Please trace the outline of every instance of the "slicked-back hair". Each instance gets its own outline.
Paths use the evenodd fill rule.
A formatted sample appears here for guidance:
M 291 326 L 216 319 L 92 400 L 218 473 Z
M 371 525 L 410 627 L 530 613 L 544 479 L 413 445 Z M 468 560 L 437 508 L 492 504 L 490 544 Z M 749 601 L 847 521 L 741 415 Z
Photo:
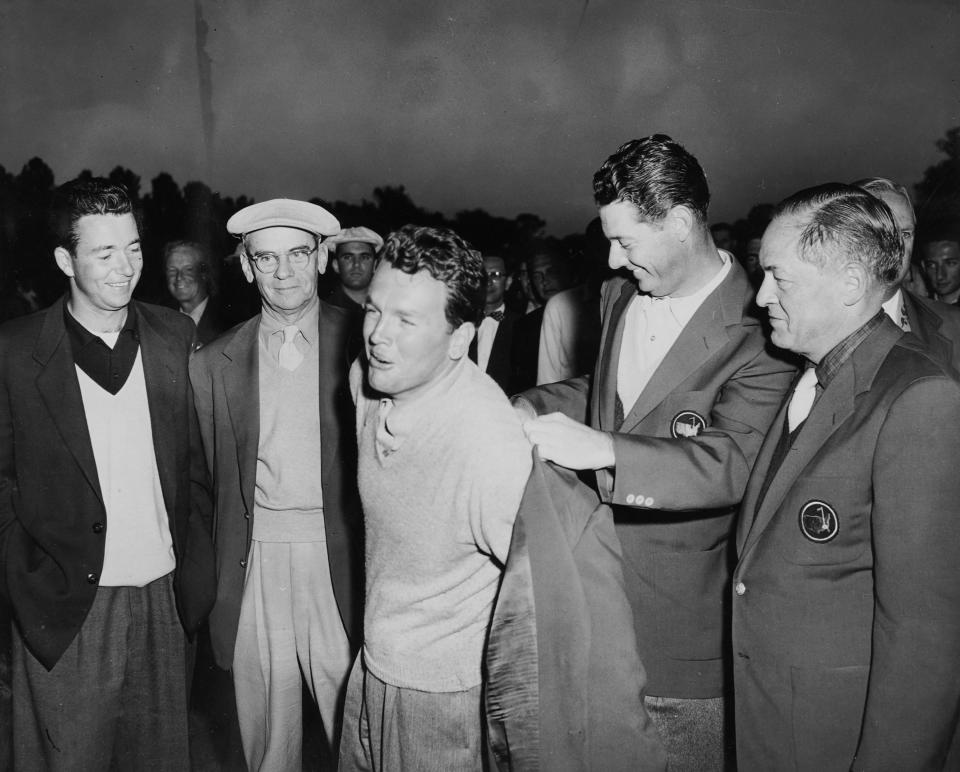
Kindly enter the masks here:
M 838 183 L 828 183 L 799 191 L 780 202 L 774 210 L 774 219 L 784 216 L 795 216 L 807 221 L 802 228 L 799 243 L 799 258 L 822 269 L 829 261 L 836 265 L 852 261 L 860 262 L 884 288 L 896 283 L 901 268 L 904 249 L 904 241 L 890 210 L 882 200 L 862 188 Z
M 87 215 L 121 215 L 134 212 L 131 200 L 125 188 L 104 178 L 77 178 L 63 184 L 54 191 L 51 205 L 50 224 L 57 246 L 67 249 L 71 254 L 75 254 L 78 241 L 76 226 L 79 219 Z M 140 225 L 138 220 L 137 225 L 139 231 Z
M 486 298 L 486 275 L 481 254 L 451 229 L 407 225 L 389 234 L 379 256 L 379 262 L 387 262 L 391 267 L 412 275 L 425 270 L 436 280 L 442 282 L 447 290 L 445 317 L 452 328 L 456 329 L 465 322 L 477 324 L 481 321 Z
M 853 182 L 852 185 L 874 194 L 890 193 L 898 195 L 905 199 L 912 209 L 912 200 L 907 188 L 903 185 L 886 178 L 878 177 L 868 177 Z
M 624 144 L 604 162 L 593 178 L 594 198 L 597 206 L 604 206 L 619 200 L 634 203 L 644 221 L 660 222 L 672 207 L 683 205 L 693 211 L 702 225 L 706 223 L 710 194 L 705 175 L 698 161 L 682 146 L 667 135 L 656 134 L 645 138 L 632 140 Z

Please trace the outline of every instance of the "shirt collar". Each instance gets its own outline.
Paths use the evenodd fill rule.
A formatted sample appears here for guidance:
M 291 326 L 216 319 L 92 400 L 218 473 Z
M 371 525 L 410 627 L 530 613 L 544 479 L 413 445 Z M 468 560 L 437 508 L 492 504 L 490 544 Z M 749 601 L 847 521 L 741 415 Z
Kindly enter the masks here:
M 314 297 L 307 308 L 295 324 L 299 329 L 301 334 L 308 345 L 312 346 L 319 334 L 319 297 Z M 273 315 L 266 313 L 261 313 L 259 333 L 262 340 L 267 344 L 273 334 L 282 331 L 288 324 Z
M 181 313 L 187 315 L 194 321 L 195 325 L 199 325 L 201 319 L 207 307 L 209 300 L 209 294 L 190 312 L 184 312 L 181 308 Z
M 882 325 L 886 317 L 885 313 L 882 308 L 878 313 L 863 325 L 841 341 L 824 356 L 816 366 L 817 380 L 822 389 L 826 389 L 844 364 L 850 357 L 859 345 L 875 330 Z
M 883 311 L 900 327 L 903 308 L 903 299 L 902 290 L 898 288 L 892 297 L 882 304 Z
M 683 297 L 667 296 L 660 298 L 654 298 L 648 295 L 640 295 L 648 299 L 644 302 L 649 304 L 664 303 L 674 318 L 681 326 L 685 326 L 710 294 L 720 285 L 730 272 L 732 264 L 731 255 L 723 250 L 717 250 L 722 263 L 718 271 L 705 285 L 692 294 Z
M 64 303 L 63 308 L 65 325 L 69 335 L 75 358 L 78 351 L 91 344 L 99 341 L 107 345 L 101 335 L 90 331 L 69 312 L 67 303 Z M 139 335 L 136 310 L 131 303 L 127 308 L 127 315 L 123 325 L 119 332 L 121 336 L 125 333 L 133 336 L 134 341 L 139 341 Z
M 381 410 L 385 407 L 384 402 L 391 403 L 386 423 L 387 432 L 395 439 L 396 448 L 412 430 L 416 426 L 424 421 L 427 414 L 436 408 L 437 400 L 447 393 L 465 373 L 468 366 L 477 366 L 464 355 L 451 370 L 443 375 L 411 401 L 402 401 L 398 404 L 390 397 L 381 398 Z

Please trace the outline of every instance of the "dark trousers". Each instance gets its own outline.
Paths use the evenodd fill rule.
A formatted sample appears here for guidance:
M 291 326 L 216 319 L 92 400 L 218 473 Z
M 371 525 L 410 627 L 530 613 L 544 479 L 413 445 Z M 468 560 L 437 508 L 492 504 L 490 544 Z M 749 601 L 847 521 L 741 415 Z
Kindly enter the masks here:
M 114 770 L 167 770 L 180 772 L 189 769 L 186 681 L 186 640 L 176 612 L 171 578 L 170 574 L 143 587 L 100 587 L 79 633 L 50 672 L 27 649 L 15 625 L 13 629 L 13 704 L 14 768 L 20 772 L 36 770 L 61 770 L 75 772 Z

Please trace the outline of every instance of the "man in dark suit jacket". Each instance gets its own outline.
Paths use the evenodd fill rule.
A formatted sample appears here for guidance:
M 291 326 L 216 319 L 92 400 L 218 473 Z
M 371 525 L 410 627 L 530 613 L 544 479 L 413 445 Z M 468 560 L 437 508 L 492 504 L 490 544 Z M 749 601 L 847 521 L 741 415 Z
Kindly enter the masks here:
M 734 575 L 732 628 L 738 761 L 741 770 L 958 769 L 957 711 L 960 699 L 957 659 L 960 648 L 960 522 L 955 515 L 960 485 L 955 463 L 960 453 L 960 386 L 917 341 L 897 328 L 879 309 L 891 282 L 896 281 L 903 245 L 888 207 L 858 188 L 832 184 L 799 192 L 779 205 L 764 237 L 760 255 L 765 277 L 757 298 L 770 314 L 773 342 L 803 356 L 809 364 L 779 414 L 761 450 L 744 499 L 737 541 L 740 559 Z
M 279 198 L 245 208 L 229 219 L 228 229 L 242 238 L 241 264 L 247 280 L 256 283 L 262 298 L 262 312 L 197 352 L 190 367 L 207 459 L 215 481 L 217 600 L 210 617 L 211 642 L 217 663 L 233 670 L 244 755 L 250 769 L 300 769 L 301 750 L 301 668 L 320 711 L 328 741 L 335 750 L 342 690 L 360 638 L 362 553 L 357 533 L 362 529 L 356 485 L 356 452 L 352 403 L 346 379 L 351 357 L 347 349 L 348 313 L 317 298 L 317 276 L 326 266 L 327 250 L 320 237 L 340 231 L 336 219 L 319 206 Z
M 756 454 L 792 376 L 793 367 L 769 355 L 761 324 L 753 315 L 753 291 L 740 266 L 713 246 L 705 215 L 709 196 L 702 169 L 690 153 L 665 136 L 659 135 L 627 143 L 602 166 L 593 182 L 604 232 L 610 241 L 610 267 L 630 270 L 634 279 L 616 278 L 605 284 L 602 299 L 603 327 L 599 359 L 593 375 L 525 391 L 517 404 L 529 403 L 541 417 L 527 423 L 528 434 L 544 458 L 575 470 L 595 470 L 600 499 L 613 505 L 624 556 L 627 593 L 633 609 L 641 658 L 649 676 L 647 707 L 665 742 L 670 763 L 685 768 L 722 768 L 724 761 L 724 707 L 730 539 L 736 510 Z
M 469 348 L 469 357 L 508 394 L 512 394 L 516 383 L 511 357 L 514 341 L 514 329 L 522 315 L 506 307 L 504 302 L 507 276 L 505 260 L 499 256 L 484 256 L 483 260 L 487 283 L 484 316 L 478 327 L 478 332 Z
M 196 325 L 195 347 L 199 348 L 211 341 L 226 329 L 226 324 L 221 315 L 219 305 L 215 298 L 215 278 L 209 252 L 201 243 L 186 241 L 173 241 L 164 246 L 164 266 L 168 291 L 178 305 L 179 310 L 190 317 Z
M 922 296 L 910 288 L 915 283 L 911 277 L 913 248 L 915 240 L 916 218 L 909 194 L 905 187 L 885 178 L 874 177 L 860 180 L 853 183 L 881 200 L 887 205 L 904 240 L 904 253 L 897 281 L 891 285 L 883 302 L 883 309 L 898 326 L 912 333 L 923 342 L 934 356 L 960 372 L 960 307 Z
M 209 489 L 187 370 L 194 330 L 191 321 L 171 310 L 130 300 L 143 266 L 138 229 L 126 190 L 97 178 L 66 183 L 54 195 L 55 261 L 69 279 L 69 294 L 46 310 L 10 322 L 0 330 L 0 591 L 13 608 L 14 768 L 63 770 L 188 768 L 186 633 L 193 634 L 212 605 L 214 588 Z

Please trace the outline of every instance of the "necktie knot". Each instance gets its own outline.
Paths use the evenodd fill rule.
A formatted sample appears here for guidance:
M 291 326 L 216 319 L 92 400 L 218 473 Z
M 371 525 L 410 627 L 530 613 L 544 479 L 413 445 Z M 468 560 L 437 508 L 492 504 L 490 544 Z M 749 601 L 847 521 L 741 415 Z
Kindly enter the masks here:
M 794 388 L 787 411 L 788 429 L 791 433 L 806 419 L 810 412 L 816 398 L 816 388 L 818 384 L 815 366 L 806 369 Z
M 505 314 L 503 310 L 497 310 L 490 312 L 486 313 L 486 317 L 492 318 L 499 323 L 503 320 Z
M 288 325 L 282 329 L 283 341 L 279 351 L 279 365 L 284 369 L 290 371 L 295 371 L 303 360 L 303 355 L 296 346 L 296 339 L 300 332 L 298 325 Z

